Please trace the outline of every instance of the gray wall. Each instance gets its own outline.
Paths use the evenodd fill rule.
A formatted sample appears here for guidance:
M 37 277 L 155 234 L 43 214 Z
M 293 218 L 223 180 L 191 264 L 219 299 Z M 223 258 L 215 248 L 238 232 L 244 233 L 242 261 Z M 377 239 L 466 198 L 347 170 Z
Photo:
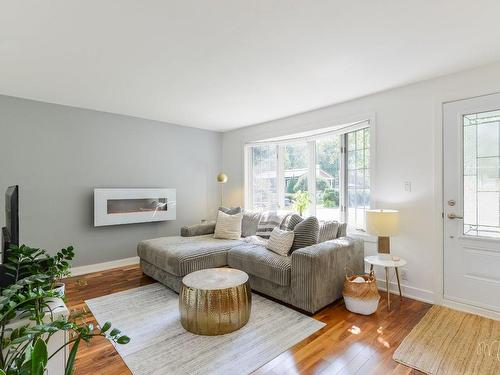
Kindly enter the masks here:
M 180 226 L 215 216 L 218 199 L 218 188 L 215 178 L 221 167 L 222 137 L 219 133 L 124 116 L 8 97 L 0 95 L 0 225 L 5 226 L 3 195 L 8 185 L 20 184 L 20 242 L 54 251 L 72 243 L 77 248 L 77 256 L 74 267 L 135 256 L 137 242 L 143 239 L 178 234 Z M 97 187 L 169 187 L 177 189 L 177 220 L 158 223 L 144 223 L 94 228 L 93 223 L 93 190 Z

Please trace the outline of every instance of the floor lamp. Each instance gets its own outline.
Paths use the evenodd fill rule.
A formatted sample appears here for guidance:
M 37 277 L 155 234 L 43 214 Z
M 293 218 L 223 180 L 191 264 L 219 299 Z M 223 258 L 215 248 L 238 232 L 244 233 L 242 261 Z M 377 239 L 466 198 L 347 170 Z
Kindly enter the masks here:
M 222 208 L 223 204 L 223 186 L 226 182 L 227 183 L 228 178 L 226 174 L 222 172 L 220 172 L 217 176 L 217 181 L 220 185 L 220 205 Z

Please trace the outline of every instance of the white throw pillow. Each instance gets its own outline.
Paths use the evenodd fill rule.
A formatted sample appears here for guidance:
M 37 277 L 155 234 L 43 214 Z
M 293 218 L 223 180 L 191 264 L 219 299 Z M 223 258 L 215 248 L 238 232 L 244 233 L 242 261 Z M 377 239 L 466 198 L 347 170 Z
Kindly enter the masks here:
M 214 233 L 214 238 L 223 239 L 240 239 L 241 235 L 241 228 L 243 213 L 240 213 L 232 215 L 219 211 L 218 213 L 217 220 Z
M 267 245 L 267 249 L 272 251 L 278 254 L 283 256 L 287 256 L 292 246 L 294 238 L 294 232 L 292 231 L 282 230 L 276 227 L 272 231 Z

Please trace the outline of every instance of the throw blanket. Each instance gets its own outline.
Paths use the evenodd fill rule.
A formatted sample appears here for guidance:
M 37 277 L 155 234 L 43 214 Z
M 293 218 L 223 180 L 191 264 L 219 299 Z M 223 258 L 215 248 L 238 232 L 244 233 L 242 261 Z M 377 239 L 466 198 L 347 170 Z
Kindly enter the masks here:
M 275 227 L 279 227 L 283 219 L 283 215 L 281 215 L 276 211 L 267 211 L 262 213 L 259 223 L 258 223 L 256 235 L 269 240 L 270 234 Z

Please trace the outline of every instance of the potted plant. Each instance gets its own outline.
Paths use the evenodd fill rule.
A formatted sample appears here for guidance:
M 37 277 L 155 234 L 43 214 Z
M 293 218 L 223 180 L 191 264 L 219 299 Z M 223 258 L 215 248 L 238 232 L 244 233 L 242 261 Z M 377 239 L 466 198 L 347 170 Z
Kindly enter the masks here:
M 43 274 L 47 276 L 49 280 L 49 288 L 55 291 L 57 296 L 63 297 L 65 290 L 65 284 L 60 281 L 71 274 L 69 270 L 71 266 L 70 262 L 75 256 L 73 245 L 58 251 L 54 256 L 50 256 L 45 249 L 32 248 L 25 245 L 18 246 L 12 245 L 9 250 L 9 255 L 5 264 L 7 272 L 15 282 L 24 277 L 30 275 L 39 274 Z
M 15 281 L 10 285 L 0 290 L 0 375 L 43 375 L 51 358 L 66 346 L 73 344 L 68 357 L 65 371 L 66 375 L 72 374 L 78 348 L 81 341 L 90 342 L 95 336 L 102 336 L 118 344 L 126 344 L 131 340 L 117 329 L 111 329 L 111 323 L 107 322 L 99 329 L 95 329 L 93 325 L 84 322 L 78 323 L 76 318 L 80 315 L 73 315 L 68 318 L 56 318 L 49 305 L 49 301 L 57 297 L 56 293 L 52 288 L 54 280 L 58 280 L 68 269 L 64 263 L 74 256 L 73 248 L 68 248 L 58 256 L 51 260 L 44 250 L 34 249 L 23 245 L 19 247 L 11 247 L 11 253 L 5 265 L 9 273 Z M 62 330 L 71 334 L 71 339 L 49 356 L 47 346 L 53 335 Z M 30 323 L 13 329 L 8 324 L 25 318 Z M 48 265 L 55 266 L 55 261 L 59 262 L 57 273 L 54 269 L 49 274 Z M 33 273 L 41 270 L 41 273 Z
M 75 254 L 73 246 L 70 246 L 59 251 L 56 255 L 52 256 L 48 256 L 45 262 L 46 270 L 45 274 L 49 275 L 51 289 L 59 296 L 62 297 L 65 295 L 65 284 L 61 280 L 66 277 L 70 276 L 69 270 L 71 266 L 70 262 L 74 257 Z

